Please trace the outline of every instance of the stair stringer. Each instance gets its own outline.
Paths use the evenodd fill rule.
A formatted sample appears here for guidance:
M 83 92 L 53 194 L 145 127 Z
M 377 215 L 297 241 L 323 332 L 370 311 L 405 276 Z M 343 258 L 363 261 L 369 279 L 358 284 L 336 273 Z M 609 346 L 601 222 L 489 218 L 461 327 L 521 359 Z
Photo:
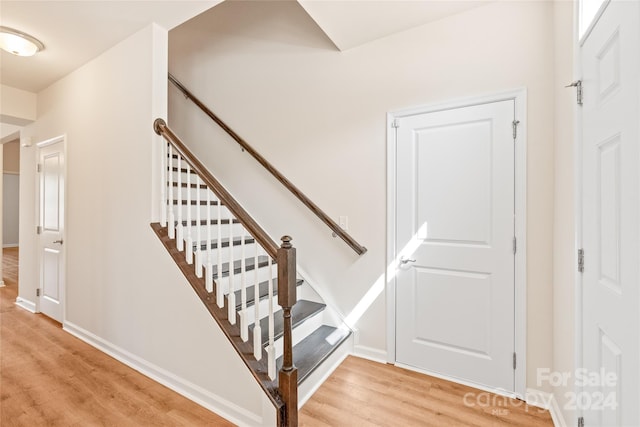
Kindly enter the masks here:
M 176 250 L 175 239 L 170 239 L 165 228 L 158 223 L 152 223 L 151 227 L 179 268 L 188 283 L 196 293 L 249 370 L 263 390 L 266 401 L 263 400 L 262 425 L 277 425 L 278 414 L 284 406 L 280 398 L 276 382 L 269 379 L 267 375 L 266 354 L 264 350 L 261 361 L 257 361 L 253 356 L 253 350 L 250 344 L 253 338 L 250 330 L 248 342 L 241 341 L 239 328 L 240 320 L 237 314 L 236 325 L 231 325 L 227 320 L 227 296 L 225 296 L 225 308 L 219 308 L 215 303 L 215 295 L 207 293 L 204 286 L 204 279 L 196 277 L 192 265 L 184 263 L 184 252 Z M 273 419 L 273 423 L 268 422 Z

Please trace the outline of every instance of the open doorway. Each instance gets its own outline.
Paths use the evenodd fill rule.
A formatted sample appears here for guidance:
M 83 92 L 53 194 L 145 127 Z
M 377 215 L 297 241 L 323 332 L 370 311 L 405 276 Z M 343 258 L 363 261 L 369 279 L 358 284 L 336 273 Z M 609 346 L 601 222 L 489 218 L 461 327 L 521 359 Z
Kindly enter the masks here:
M 19 140 L 14 140 L 3 144 L 3 229 L 2 238 L 3 248 L 17 248 L 19 239 L 19 185 L 20 163 L 20 151 Z
M 0 141 L 0 158 L 2 166 L 2 176 L 0 179 L 0 197 L 2 200 L 2 207 L 0 215 L 2 226 L 0 233 L 0 239 L 2 242 L 3 253 L 6 250 L 14 252 L 17 258 L 19 237 L 19 185 L 20 163 L 20 154 L 19 129 L 9 129 L 10 132 L 5 132 L 5 126 L 3 126 L 2 138 Z M 4 285 L 4 270 L 0 267 L 0 285 Z

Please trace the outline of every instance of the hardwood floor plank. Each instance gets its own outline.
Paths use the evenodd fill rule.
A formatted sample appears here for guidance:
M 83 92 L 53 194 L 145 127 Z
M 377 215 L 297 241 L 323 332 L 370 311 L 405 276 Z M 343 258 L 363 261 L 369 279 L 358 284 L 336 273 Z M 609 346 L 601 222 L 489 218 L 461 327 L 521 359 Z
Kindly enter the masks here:
M 27 427 L 46 426 L 233 426 L 228 421 L 137 372 L 62 330 L 60 324 L 41 315 L 34 315 L 15 306 L 18 281 L 18 248 L 3 249 L 3 270 L 5 285 L 0 292 L 0 425 L 4 427 L 23 426 Z
M 336 370 L 303 407 L 300 414 L 300 425 L 309 427 L 340 426 L 494 426 L 552 427 L 553 423 L 548 411 L 528 406 L 520 401 L 499 396 L 469 387 L 393 366 L 378 363 L 355 357 L 350 355 Z

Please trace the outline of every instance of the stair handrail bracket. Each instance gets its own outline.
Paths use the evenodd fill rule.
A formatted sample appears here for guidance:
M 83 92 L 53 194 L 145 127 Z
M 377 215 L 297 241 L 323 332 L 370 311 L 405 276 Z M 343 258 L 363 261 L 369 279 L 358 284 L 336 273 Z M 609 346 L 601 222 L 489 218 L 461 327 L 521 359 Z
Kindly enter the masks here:
M 331 229 L 334 237 L 339 237 L 360 256 L 367 251 L 367 248 L 360 244 L 349 234 L 342 228 L 306 195 L 288 179 L 254 148 L 249 144 L 221 119 L 214 113 L 209 108 L 169 72 L 168 79 L 185 97 L 191 101 L 233 139 L 277 180 L 297 198 L 323 222 Z
M 292 238 L 287 235 L 282 237 L 279 246 L 199 160 L 160 117 L 153 122 L 153 130 L 166 141 L 161 152 L 161 199 L 162 209 L 160 223 L 153 223 L 152 227 L 233 346 L 275 406 L 279 427 L 294 427 L 298 425 L 298 371 L 293 362 L 292 310 L 297 301 L 296 250 L 291 243 Z M 277 373 L 274 312 L 276 294 L 278 303 L 282 308 L 282 366 Z M 265 320 L 269 333 L 263 337 L 260 324 Z M 249 291 L 253 285 L 253 297 Z

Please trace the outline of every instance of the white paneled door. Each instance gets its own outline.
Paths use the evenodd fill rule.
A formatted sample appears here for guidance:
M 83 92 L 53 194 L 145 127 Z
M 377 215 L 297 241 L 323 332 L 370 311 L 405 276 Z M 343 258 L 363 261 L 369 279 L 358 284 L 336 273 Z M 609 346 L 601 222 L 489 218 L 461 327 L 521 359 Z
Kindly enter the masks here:
M 396 277 L 396 362 L 450 378 L 505 391 L 514 391 L 514 172 L 514 99 L 404 117 L 397 120 L 396 237 L 397 254 L 404 255 Z
M 639 340 L 640 336 L 640 274 L 639 158 L 640 86 L 640 3 L 636 1 L 611 1 L 584 40 L 580 52 L 583 77 L 582 137 L 582 241 L 584 252 L 584 267 L 582 277 L 582 366 L 588 374 L 580 376 L 576 405 L 582 410 L 586 426 L 640 426 L 640 370 Z
M 64 268 L 63 234 L 64 230 L 64 184 L 65 180 L 64 171 L 64 141 L 60 139 L 40 144 L 38 169 L 39 183 L 39 255 L 40 267 L 39 310 L 44 314 L 60 322 L 63 320 Z

